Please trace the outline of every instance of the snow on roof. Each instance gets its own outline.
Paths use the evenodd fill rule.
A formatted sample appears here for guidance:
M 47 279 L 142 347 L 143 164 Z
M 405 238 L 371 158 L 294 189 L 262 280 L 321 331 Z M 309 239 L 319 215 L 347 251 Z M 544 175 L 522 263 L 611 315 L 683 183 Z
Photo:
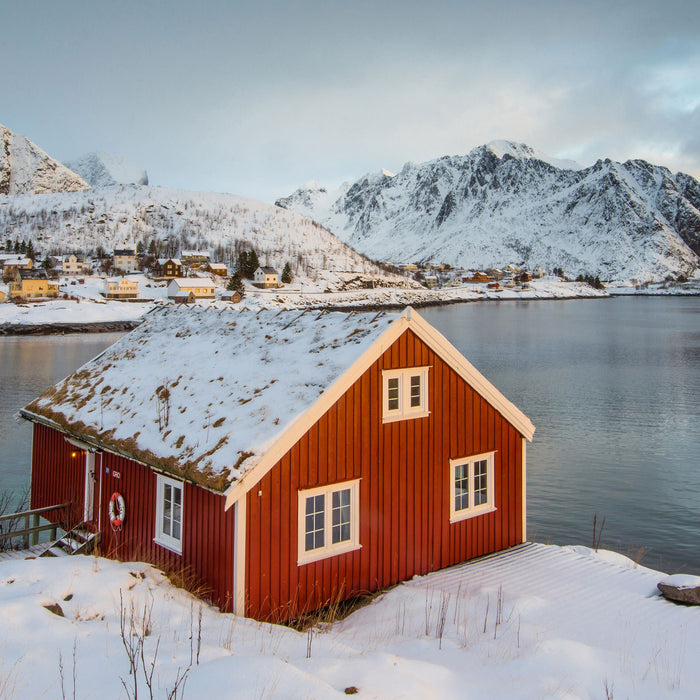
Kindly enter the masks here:
M 193 287 L 215 287 L 216 285 L 210 280 L 203 278 L 174 278 L 170 283 L 170 285 L 175 285 L 179 287 L 184 287 L 188 288 Z
M 262 273 L 267 274 L 278 274 L 275 268 L 267 266 L 261 266 L 258 268 Z
M 148 314 L 142 325 L 27 406 L 24 414 L 31 418 L 38 416 L 88 440 L 220 492 L 255 466 L 270 444 L 366 351 L 400 314 L 262 310 L 161 307 Z

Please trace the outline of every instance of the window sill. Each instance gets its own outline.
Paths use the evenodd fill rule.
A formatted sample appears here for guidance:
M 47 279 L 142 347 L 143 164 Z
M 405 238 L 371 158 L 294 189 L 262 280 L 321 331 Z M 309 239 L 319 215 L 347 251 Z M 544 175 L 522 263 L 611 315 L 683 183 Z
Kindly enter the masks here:
M 450 523 L 454 523 L 490 513 L 495 512 L 497 508 L 489 505 L 476 508 L 470 510 L 460 511 L 451 515 L 450 519 Z
M 181 542 L 173 541 L 174 542 L 169 542 L 163 539 L 156 537 L 153 538 L 154 543 L 170 551 L 179 555 L 182 555 L 182 546 Z
M 382 416 L 382 422 L 383 424 L 401 421 L 423 418 L 430 416 L 430 411 L 423 412 L 412 414 L 405 414 L 393 416 Z
M 354 543 L 350 545 L 342 548 L 331 549 L 327 548 L 315 550 L 298 559 L 297 564 L 299 566 L 305 565 L 311 563 L 338 555 L 343 554 L 361 549 L 363 545 Z

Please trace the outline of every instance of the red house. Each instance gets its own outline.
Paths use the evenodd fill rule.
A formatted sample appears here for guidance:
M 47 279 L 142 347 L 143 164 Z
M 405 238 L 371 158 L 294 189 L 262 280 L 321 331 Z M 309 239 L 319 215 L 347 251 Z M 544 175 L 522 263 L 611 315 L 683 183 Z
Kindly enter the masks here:
M 400 314 L 159 307 L 137 329 L 27 406 L 21 413 L 34 423 L 31 507 L 73 502 L 73 519 L 102 534 L 101 552 L 118 558 L 144 560 L 193 575 L 221 609 L 260 619 L 280 620 L 525 541 L 525 445 L 535 432 L 531 422 L 411 308 Z

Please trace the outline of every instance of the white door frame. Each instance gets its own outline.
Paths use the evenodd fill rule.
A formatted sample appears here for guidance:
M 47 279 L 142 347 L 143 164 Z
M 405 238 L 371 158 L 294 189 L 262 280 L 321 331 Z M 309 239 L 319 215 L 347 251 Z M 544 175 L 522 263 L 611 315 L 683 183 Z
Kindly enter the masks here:
M 85 454 L 85 474 L 84 501 L 83 522 L 94 521 L 94 495 L 96 479 L 95 474 L 95 453 L 88 450 Z

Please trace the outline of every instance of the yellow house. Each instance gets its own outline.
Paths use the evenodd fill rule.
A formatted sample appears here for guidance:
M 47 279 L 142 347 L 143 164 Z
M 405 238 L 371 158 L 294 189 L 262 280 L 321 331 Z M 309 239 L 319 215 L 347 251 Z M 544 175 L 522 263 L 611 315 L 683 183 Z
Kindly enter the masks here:
M 17 257 L 9 258 L 4 261 L 3 274 L 3 282 L 12 282 L 15 276 L 15 271 L 19 269 L 33 269 L 33 262 L 31 258 Z
M 280 286 L 278 273 L 273 267 L 261 266 L 254 271 L 254 282 L 259 286 L 266 288 L 276 288 Z
M 9 297 L 15 299 L 24 299 L 53 298 L 58 297 L 59 291 L 58 285 L 50 283 L 45 270 L 16 268 L 14 272 L 14 276 L 9 286 Z
M 184 293 L 189 296 L 190 292 L 196 299 L 211 299 L 215 298 L 215 293 L 216 285 L 209 280 L 201 278 L 179 278 L 171 280 L 166 291 L 169 298 L 175 298 Z
M 137 298 L 140 293 L 137 282 L 126 278 L 108 278 L 105 282 L 104 290 L 101 294 L 107 298 L 116 299 L 124 299 Z

